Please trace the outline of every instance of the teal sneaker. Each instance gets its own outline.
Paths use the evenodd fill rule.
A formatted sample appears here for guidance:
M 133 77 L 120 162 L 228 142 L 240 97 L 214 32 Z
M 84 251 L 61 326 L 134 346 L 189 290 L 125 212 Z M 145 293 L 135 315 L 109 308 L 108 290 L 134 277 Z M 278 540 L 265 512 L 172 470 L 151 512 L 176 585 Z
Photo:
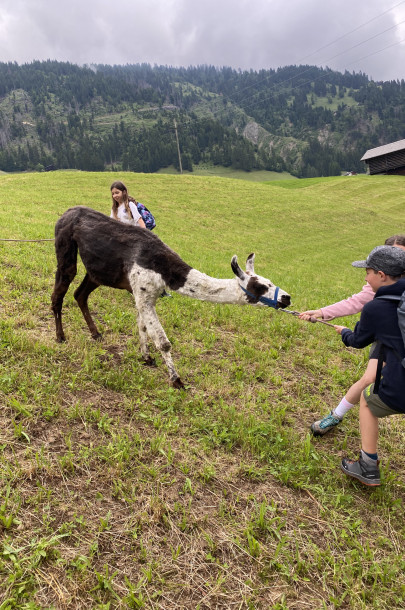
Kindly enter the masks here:
M 335 416 L 332 412 L 326 416 L 322 419 L 315 422 L 311 424 L 311 431 L 314 436 L 321 436 L 325 434 L 329 431 L 334 428 L 342 422 L 342 419 Z

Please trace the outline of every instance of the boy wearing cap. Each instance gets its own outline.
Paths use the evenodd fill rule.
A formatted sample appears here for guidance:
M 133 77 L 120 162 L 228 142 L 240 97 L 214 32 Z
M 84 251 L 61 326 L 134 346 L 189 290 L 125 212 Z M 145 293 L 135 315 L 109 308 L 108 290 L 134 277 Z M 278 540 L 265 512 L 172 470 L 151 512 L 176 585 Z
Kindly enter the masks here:
M 360 319 L 353 332 L 344 326 L 335 326 L 336 331 L 340 334 L 344 345 L 360 349 L 376 341 L 380 342 L 385 364 L 379 381 L 377 374 L 376 382 L 364 390 L 360 400 L 360 428 L 362 445 L 359 460 L 353 461 L 343 458 L 341 468 L 343 472 L 369 486 L 379 486 L 381 482 L 377 451 L 378 425 L 378 418 L 398 414 L 405 413 L 405 370 L 401 362 L 405 355 L 405 349 L 398 321 L 397 313 L 398 301 L 376 297 L 400 297 L 405 290 L 405 279 L 400 278 L 405 272 L 405 251 L 391 246 L 380 246 L 373 249 L 366 260 L 352 262 L 353 267 L 366 268 L 366 280 L 375 292 L 375 298 L 364 306 Z

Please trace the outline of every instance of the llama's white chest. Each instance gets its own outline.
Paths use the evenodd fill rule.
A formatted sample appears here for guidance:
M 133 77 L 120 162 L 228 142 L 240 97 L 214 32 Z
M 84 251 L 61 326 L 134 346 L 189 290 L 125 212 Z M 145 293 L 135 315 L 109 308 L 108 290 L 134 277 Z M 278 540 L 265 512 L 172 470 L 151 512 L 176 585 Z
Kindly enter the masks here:
M 158 297 L 162 292 L 165 286 L 165 282 L 160 274 L 152 270 L 144 268 L 135 263 L 132 267 L 129 273 L 129 280 L 134 296 L 135 294 L 144 295 L 150 297 Z

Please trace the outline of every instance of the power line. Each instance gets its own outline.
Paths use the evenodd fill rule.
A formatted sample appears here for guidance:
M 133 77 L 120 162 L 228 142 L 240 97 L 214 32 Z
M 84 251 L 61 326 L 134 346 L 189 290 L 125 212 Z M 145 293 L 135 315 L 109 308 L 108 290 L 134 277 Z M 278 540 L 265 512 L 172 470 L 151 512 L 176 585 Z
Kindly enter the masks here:
M 396 46 L 405 42 L 405 38 L 401 40 L 386 46 L 378 50 L 368 54 L 356 60 L 347 66 L 347 68 L 367 58 L 375 55 L 384 51 L 389 48 Z M 325 73 L 320 76 L 295 86 L 296 87 L 291 87 L 291 91 L 295 91 L 294 90 L 316 81 L 326 78 L 330 73 L 326 70 Z M 301 76 L 313 68 L 309 68 L 309 69 L 294 76 L 287 80 L 277 84 L 278 85 L 284 84 L 292 80 L 298 76 Z M 211 118 L 216 115 L 225 112 L 225 109 L 215 112 L 215 111 L 200 118 L 207 118 Z M 194 120 L 189 120 L 179 123 L 179 127 L 193 124 Z M 251 104 L 242 108 L 245 113 L 246 109 L 256 104 L 256 101 Z M 259 101 L 262 103 L 271 98 L 269 96 Z M 170 132 L 168 130 L 166 133 Z M 176 134 L 177 136 L 177 129 Z
M 311 55 L 323 49 L 328 47 L 345 37 L 387 14 L 399 6 L 405 3 L 405 0 L 402 1 L 357 27 L 320 48 Z M 375 38 L 405 23 L 405 20 L 400 22 L 352 46 L 330 58 L 321 63 L 326 63 Z M 283 81 L 273 85 L 273 89 L 278 88 L 287 83 L 299 77 L 312 70 L 312 66 L 303 71 Z M 264 79 L 257 81 L 253 84 L 239 90 L 238 93 L 239 94 L 268 80 L 275 75 L 268 75 Z M 225 109 L 220 110 L 207 113 L 206 118 L 210 117 L 214 117 L 225 113 Z M 248 96 L 244 98 L 236 100 L 236 104 L 245 110 L 246 106 L 240 106 L 243 102 L 255 96 Z M 352 63 L 357 63 L 362 60 L 374 55 L 375 53 L 371 53 Z M 377 52 L 377 53 L 402 42 L 401 40 L 400 42 L 394 43 Z M 234 101 L 236 96 L 228 95 L 227 97 L 230 101 Z M 296 87 L 292 87 L 292 90 L 304 85 L 301 84 Z M 304 61 L 305 58 L 299 61 Z M 270 99 L 268 97 L 264 99 Z M 350 66 L 354 64 L 349 64 Z
M 399 6 L 405 3 L 405 0 L 403 0 L 390 8 L 372 18 L 334 40 L 301 59 L 297 60 L 297 64 L 299 65 L 309 57 L 318 52 L 330 46 L 349 35 L 359 30 L 363 27 L 387 14 Z M 256 81 L 255 84 L 249 85 L 238 91 L 241 93 L 246 90 L 251 88 L 269 79 L 273 75 L 269 75 L 260 81 Z M 393 29 L 399 25 L 400 25 L 404 22 L 399 23 L 387 29 Z M 353 47 L 349 47 L 345 52 L 347 52 L 359 45 L 354 45 Z M 375 37 L 375 36 L 365 40 L 362 44 Z M 389 30 L 384 30 L 385 31 L 380 33 L 382 34 Z M 326 61 L 329 61 L 334 58 L 330 58 Z M 232 96 L 227 96 L 231 99 L 232 99 Z M 232 83 L 232 80 L 227 83 Z M 283 82 L 278 84 L 284 84 Z
M 345 50 L 329 58 L 326 62 L 330 61 L 341 55 L 366 43 L 393 29 L 405 23 L 405 20 L 402 20 L 402 21 L 370 37 L 365 40 L 360 42 Z
M 279 88 L 283 85 L 294 80 L 295 79 L 302 76 L 308 72 L 312 71 L 313 67 L 312 66 L 285 80 L 273 85 L 271 93 L 264 98 L 260 99 L 260 103 L 263 103 L 270 99 L 274 92 L 274 89 Z M 257 104 L 258 102 L 253 94 L 253 96 L 248 96 L 236 101 L 235 103 L 244 113 L 248 109 Z M 388 49 L 403 43 L 405 39 L 403 39 L 364 56 L 348 64 L 347 67 L 351 67 L 351 66 Z M 295 86 L 291 86 L 290 92 L 291 92 L 312 82 L 320 80 L 327 77 L 329 73 L 327 70 L 323 75 L 306 81 Z M 226 109 L 224 108 L 217 111 L 213 110 L 198 118 L 202 119 L 215 118 L 215 117 L 226 114 Z M 329 60 L 341 55 L 346 52 L 372 39 L 385 32 L 385 31 L 370 38 L 338 54 Z M 178 124 L 179 127 L 188 125 L 194 121 L 189 119 Z M 253 100 L 251 104 L 240 105 L 244 102 L 248 101 L 249 99 Z M 264 81 L 260 81 L 248 87 L 252 87 Z M 232 100 L 234 99 L 228 95 L 228 99 Z
M 347 65 L 348 68 L 357 63 L 384 51 L 388 49 L 403 43 L 405 39 L 398 41 L 366 55 Z M 326 70 L 325 73 L 317 77 L 291 87 L 290 92 L 311 83 L 325 78 L 330 74 Z M 279 87 L 299 77 L 312 70 L 313 66 L 279 83 L 275 84 L 273 88 Z M 198 118 L 203 120 L 206 119 L 212 119 L 221 114 L 225 114 L 226 109 L 220 109 L 222 110 L 208 112 L 204 115 Z M 241 103 L 255 96 L 249 96 L 237 102 L 239 108 L 244 112 L 249 108 L 257 104 L 257 100 L 255 100 L 249 105 L 239 106 Z M 195 123 L 194 119 L 188 119 L 180 123 L 175 123 L 175 129 L 177 141 L 178 141 L 177 127 L 187 126 Z M 173 131 L 173 127 L 169 127 L 159 133 L 162 135 L 172 133 Z M 350 48 L 355 48 L 365 42 L 378 36 L 378 34 Z M 261 99 L 260 104 L 270 99 L 272 95 L 268 95 L 267 97 Z M 348 51 L 343 51 L 340 55 Z M 215 101 L 219 101 L 217 97 Z M 381 34 L 386 31 L 379 33 Z
M 347 66 L 347 68 L 367 58 L 382 52 L 387 49 L 398 45 L 405 42 L 405 39 L 400 40 L 376 51 L 368 54 L 356 60 Z M 326 77 L 329 73 L 325 71 L 325 74 L 295 86 L 291 88 L 291 92 L 292 91 L 299 88 L 311 83 L 322 79 Z M 251 107 L 249 105 L 244 107 L 244 109 Z M 270 99 L 268 96 L 267 98 L 261 101 L 266 101 L 266 99 Z
M 332 45 L 353 33 L 359 30 L 363 27 L 369 24 L 390 12 L 399 6 L 405 3 L 405 0 L 402 1 L 380 14 L 361 24 L 355 28 L 344 34 L 327 44 L 319 48 L 303 58 L 299 62 L 304 61 L 308 58 L 319 52 Z
M 383 31 L 368 38 L 361 42 L 356 44 L 328 59 L 325 63 L 330 61 L 334 59 L 371 40 L 390 30 L 394 29 L 403 23 L 405 23 L 405 19 L 399 23 L 392 26 Z M 274 89 L 277 85 L 278 88 L 294 79 L 299 77 L 312 70 L 311 66 L 303 71 L 285 80 L 274 85 Z M 403 41 L 399 41 L 380 50 L 380 51 L 371 53 L 352 63 L 358 63 L 358 62 L 386 49 L 401 43 Z M 238 105 L 249 99 L 249 96 L 238 100 Z M 260 81 L 254 85 L 251 85 L 251 87 L 256 85 L 264 81 Z M 299 86 L 303 86 L 303 84 L 295 86 L 296 89 Z M 354 64 L 348 64 L 350 66 Z
M 385 15 L 404 3 L 405 5 L 405 0 L 402 1 L 342 35 L 298 61 L 300 62 L 339 41 Z M 376 38 L 381 35 L 402 25 L 405 21 L 404 20 L 346 49 L 327 59 L 324 64 Z M 243 112 L 257 103 L 254 95 L 235 100 L 236 95 L 226 95 L 228 100 L 235 103 Z M 273 93 L 275 88 L 276 89 L 300 77 L 313 70 L 313 65 L 285 80 L 272 85 Z M 401 44 L 404 40 L 401 40 L 376 51 L 368 54 L 347 65 L 349 67 L 355 64 L 394 46 Z M 226 109 L 223 108 L 216 111 L 212 110 L 202 114 L 199 119 L 212 119 L 226 113 Z M 238 95 L 247 90 L 257 86 L 273 77 L 276 73 L 275 71 L 274 74 L 270 74 L 261 80 L 256 80 L 254 83 L 243 88 L 238 91 Z M 291 86 L 291 92 L 312 82 L 320 80 L 327 76 L 330 72 L 325 72 L 325 74 L 295 86 Z M 194 123 L 193 119 L 187 118 L 187 119 L 175 124 L 176 141 L 178 142 L 178 135 L 177 128 L 185 127 Z M 172 133 L 174 128 L 168 127 L 167 129 L 160 132 L 161 135 Z M 268 95 L 259 101 L 262 103 L 270 99 L 271 95 Z M 240 105 L 250 99 L 254 101 L 249 105 Z M 237 79 L 236 77 L 227 82 L 228 85 Z M 220 101 L 217 96 L 216 102 Z
M 177 148 L 179 164 L 180 171 L 181 175 L 183 173 L 182 166 L 180 150 L 178 135 L 177 126 L 176 120 L 174 118 L 174 126 L 176 138 Z

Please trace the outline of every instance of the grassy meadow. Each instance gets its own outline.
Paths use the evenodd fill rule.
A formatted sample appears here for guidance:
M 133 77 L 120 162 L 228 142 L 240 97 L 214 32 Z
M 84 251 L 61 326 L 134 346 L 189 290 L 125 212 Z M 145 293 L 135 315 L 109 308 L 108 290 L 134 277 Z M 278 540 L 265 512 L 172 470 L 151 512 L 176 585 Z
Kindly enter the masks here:
M 0 310 L 0 609 L 178 609 L 349 610 L 402 608 L 405 595 L 405 455 L 405 419 L 392 417 L 382 422 L 379 446 L 384 484 L 374 491 L 348 479 L 339 471 L 342 455 L 356 456 L 359 450 L 358 409 L 352 410 L 339 429 L 318 440 L 309 435 L 310 422 L 332 409 L 365 368 L 369 352 L 346 349 L 333 329 L 266 308 L 209 304 L 172 294 L 172 298 L 158 299 L 157 311 L 172 345 L 172 354 L 186 390 L 172 390 L 159 355 L 156 368 L 144 367 L 140 359 L 134 306 L 130 294 L 101 286 L 88 300 L 103 339 L 94 343 L 72 295 L 84 275 L 82 265 L 65 299 L 63 315 L 67 343 L 57 345 L 50 303 L 55 267 L 53 242 L 0 241 L 1 273 Z M 255 270 L 292 294 L 291 309 L 302 311 L 342 299 L 362 289 L 364 272 L 350 266 L 391 234 L 405 232 L 405 178 L 364 176 L 255 182 L 217 177 L 69 172 L 0 175 L 0 222 L 2 239 L 52 239 L 55 220 L 70 206 L 85 205 L 110 214 L 110 182 L 119 178 L 157 217 L 156 233 L 191 265 L 214 277 L 233 277 L 229 262 L 235 253 L 243 269 L 248 253 L 256 252 Z M 358 316 L 339 321 L 353 328 Z
M 184 171 L 185 175 L 203 176 L 230 178 L 257 182 L 283 180 L 298 180 L 287 172 L 280 172 L 264 170 L 257 170 L 248 172 L 243 170 L 237 170 L 229 167 L 220 166 L 204 162 L 193 166 L 193 172 Z M 178 175 L 179 171 L 173 165 L 168 167 L 158 170 L 157 174 L 165 174 Z

